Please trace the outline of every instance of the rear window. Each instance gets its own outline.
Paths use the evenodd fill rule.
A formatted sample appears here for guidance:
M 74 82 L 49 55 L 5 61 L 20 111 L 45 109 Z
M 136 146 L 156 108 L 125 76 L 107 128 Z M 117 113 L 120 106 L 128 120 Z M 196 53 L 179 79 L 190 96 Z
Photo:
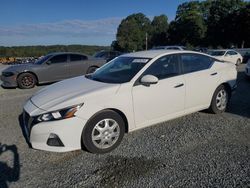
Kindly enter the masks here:
M 66 54 L 64 55 L 57 55 L 51 58 L 50 60 L 52 64 L 55 63 L 63 63 L 67 62 L 67 55 Z
M 76 54 L 72 54 L 71 56 L 70 54 L 70 61 L 78 61 L 85 60 L 88 58 L 85 56 Z

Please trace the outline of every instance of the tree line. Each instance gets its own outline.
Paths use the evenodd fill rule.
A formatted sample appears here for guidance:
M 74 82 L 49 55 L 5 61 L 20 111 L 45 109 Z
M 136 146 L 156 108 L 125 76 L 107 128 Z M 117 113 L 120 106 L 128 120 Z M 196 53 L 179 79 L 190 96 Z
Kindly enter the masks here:
M 0 57 L 39 57 L 45 55 L 49 53 L 58 52 L 76 52 L 83 53 L 88 55 L 92 55 L 98 51 L 102 50 L 106 50 L 110 48 L 106 46 L 98 46 L 78 45 L 52 45 L 50 46 L 22 46 L 10 47 L 6 47 L 0 46 Z
M 246 47 L 250 47 L 250 3 L 243 0 L 207 0 L 203 1 L 190 1 L 180 4 L 177 9 L 175 19 L 169 23 L 168 17 L 165 15 L 156 16 L 151 20 L 142 13 L 133 14 L 122 20 L 117 30 L 116 39 L 111 45 L 113 49 L 128 52 L 142 50 L 155 46 L 168 45 L 182 45 L 190 48 L 195 47 L 224 48 L 239 47 L 237 48 Z

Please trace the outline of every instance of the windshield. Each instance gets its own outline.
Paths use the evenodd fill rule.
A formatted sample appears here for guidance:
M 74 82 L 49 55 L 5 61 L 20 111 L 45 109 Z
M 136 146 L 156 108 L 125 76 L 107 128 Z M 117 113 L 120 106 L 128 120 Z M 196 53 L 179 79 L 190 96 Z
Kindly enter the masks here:
M 86 75 L 87 78 L 98 81 L 108 83 L 125 83 L 130 81 L 144 66 L 151 59 L 145 58 L 125 57 L 118 57 L 102 67 L 97 70 L 97 71 L 90 75 Z
M 39 65 L 43 63 L 49 59 L 49 58 L 53 56 L 51 55 L 46 55 L 46 56 L 39 58 L 36 62 L 35 60 L 34 64 L 39 64 Z
M 214 56 L 223 56 L 224 55 L 226 51 L 212 51 L 208 53 L 211 55 Z

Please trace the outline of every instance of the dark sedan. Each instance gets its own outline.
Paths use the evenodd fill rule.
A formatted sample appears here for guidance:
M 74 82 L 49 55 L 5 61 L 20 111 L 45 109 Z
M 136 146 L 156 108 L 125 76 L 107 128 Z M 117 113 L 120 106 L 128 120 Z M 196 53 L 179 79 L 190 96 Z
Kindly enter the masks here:
M 3 87 L 17 87 L 25 89 L 31 88 L 35 86 L 36 84 L 40 84 L 59 81 L 65 79 L 73 77 L 91 73 L 101 66 L 107 62 L 101 59 L 94 58 L 83 54 L 75 53 L 68 53 L 62 52 L 60 53 L 52 53 L 45 56 L 33 63 L 17 65 L 11 66 L 4 70 L 1 77 Z
M 94 57 L 99 58 L 105 59 L 107 62 L 110 61 L 115 58 L 121 55 L 122 55 L 122 53 L 118 51 L 107 51 L 103 50 L 99 52 L 97 52 L 94 56 Z

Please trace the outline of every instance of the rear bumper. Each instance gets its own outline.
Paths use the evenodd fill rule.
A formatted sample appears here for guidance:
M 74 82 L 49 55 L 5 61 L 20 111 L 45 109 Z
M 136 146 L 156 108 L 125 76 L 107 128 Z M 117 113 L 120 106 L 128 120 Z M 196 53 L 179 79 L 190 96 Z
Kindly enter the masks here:
M 17 87 L 16 75 L 8 77 L 6 77 L 2 75 L 1 77 L 2 85 L 1 83 L 2 87 L 7 87 L 5 88 L 12 87 Z

